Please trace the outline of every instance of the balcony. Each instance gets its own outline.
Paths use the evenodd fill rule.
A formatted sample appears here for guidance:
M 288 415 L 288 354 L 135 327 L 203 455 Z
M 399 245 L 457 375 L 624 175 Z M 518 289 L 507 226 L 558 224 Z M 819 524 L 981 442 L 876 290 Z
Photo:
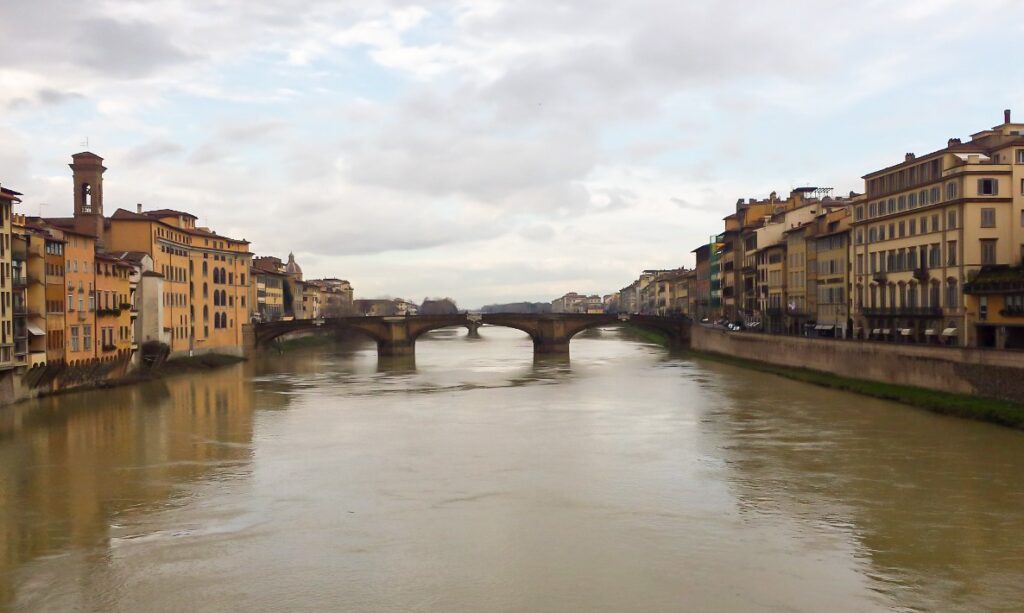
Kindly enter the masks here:
M 1007 317 L 1019 317 L 1024 316 L 1024 307 L 1018 306 L 1010 306 L 1000 310 L 1000 315 Z
M 11 277 L 12 283 L 14 289 L 22 289 L 27 287 L 29 281 L 27 275 L 20 275 Z
M 896 307 L 892 308 L 886 307 L 870 307 L 861 309 L 864 316 L 871 317 L 929 317 L 938 318 L 943 316 L 943 309 L 940 307 Z
M 872 280 L 877 283 L 881 284 L 887 282 L 887 273 L 883 271 L 879 271 L 872 274 Z

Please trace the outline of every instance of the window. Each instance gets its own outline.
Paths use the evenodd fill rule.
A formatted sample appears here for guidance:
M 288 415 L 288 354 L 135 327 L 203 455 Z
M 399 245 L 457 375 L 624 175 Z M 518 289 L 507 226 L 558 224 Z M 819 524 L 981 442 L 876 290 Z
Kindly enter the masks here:
M 938 187 L 934 187 L 930 190 L 930 194 L 928 198 L 928 201 L 933 204 L 939 202 L 940 196 L 940 190 Z
M 996 265 L 996 239 L 980 239 L 981 257 L 981 265 Z
M 949 183 L 946 187 L 946 199 L 951 200 L 956 199 L 958 194 L 957 183 Z
M 906 197 L 901 195 L 898 199 L 898 211 L 902 211 L 906 209 Z
M 79 330 L 78 326 L 71 326 L 71 351 L 75 352 L 79 351 Z
M 957 308 L 959 303 L 959 298 L 957 290 L 957 283 L 955 279 L 950 279 L 947 281 L 946 294 L 946 308 Z
M 937 232 L 940 231 L 940 217 L 938 213 L 932 215 L 931 222 L 931 227 L 933 232 Z
M 995 208 L 981 208 L 981 228 L 994 228 L 996 224 L 995 213 Z
M 895 199 L 891 198 L 888 201 L 888 205 L 887 207 L 888 213 L 894 213 L 896 210 L 896 204 Z
M 936 268 L 941 267 L 941 250 L 939 244 L 935 243 L 930 246 L 929 261 L 929 267 Z
M 859 206 L 855 208 L 855 220 L 859 221 L 863 219 L 864 215 L 864 213 L 863 206 Z
M 1015 151 L 1016 155 L 1016 163 L 1019 164 L 1024 164 L 1024 149 L 1019 149 Z
M 905 223 L 904 221 L 900 221 L 898 226 L 899 232 L 899 237 L 902 238 L 905 236 L 905 229 L 906 231 Z
M 869 206 L 869 216 L 872 217 L 876 216 L 877 211 L 876 204 L 877 203 L 870 203 Z
M 994 179 L 989 178 L 987 179 L 978 179 L 978 195 L 998 195 L 998 182 Z
M 924 206 L 928 204 L 928 194 L 927 190 L 921 190 L 918 195 L 919 205 Z
M 917 222 L 916 218 L 914 219 L 909 220 L 909 235 L 913 237 L 916 233 L 917 226 Z
M 947 241 L 947 266 L 957 266 L 957 241 Z
M 957 214 L 956 210 L 949 210 L 947 213 L 947 229 L 953 229 L 957 227 Z
M 917 204 L 917 194 L 912 193 L 907 196 L 907 204 L 908 208 L 916 208 Z

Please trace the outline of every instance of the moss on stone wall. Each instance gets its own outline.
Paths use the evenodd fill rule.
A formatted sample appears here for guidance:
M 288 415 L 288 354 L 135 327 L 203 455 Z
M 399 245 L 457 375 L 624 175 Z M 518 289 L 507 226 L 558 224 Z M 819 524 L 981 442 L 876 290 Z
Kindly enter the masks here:
M 701 358 L 748 368 L 804 382 L 899 402 L 938 413 L 988 422 L 1024 430 L 1024 405 L 1002 400 L 963 395 L 912 387 L 841 377 L 829 373 L 807 369 L 776 365 L 709 352 L 691 351 L 694 356 Z

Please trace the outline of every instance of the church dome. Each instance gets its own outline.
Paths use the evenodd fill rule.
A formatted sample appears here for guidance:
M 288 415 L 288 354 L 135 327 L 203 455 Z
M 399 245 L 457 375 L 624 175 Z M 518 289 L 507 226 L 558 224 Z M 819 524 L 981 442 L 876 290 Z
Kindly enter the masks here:
M 285 272 L 289 275 L 293 275 L 301 279 L 302 274 L 302 270 L 295 260 L 293 253 L 289 253 L 288 260 L 285 268 Z

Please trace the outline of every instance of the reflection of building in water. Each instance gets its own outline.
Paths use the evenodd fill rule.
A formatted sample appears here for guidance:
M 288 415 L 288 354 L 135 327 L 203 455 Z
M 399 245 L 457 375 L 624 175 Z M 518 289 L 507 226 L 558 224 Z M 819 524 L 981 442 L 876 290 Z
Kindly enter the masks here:
M 708 413 L 700 422 L 706 435 L 724 454 L 730 484 L 741 513 L 775 522 L 781 517 L 814 532 L 825 530 L 846 538 L 865 563 L 865 577 L 879 582 L 880 591 L 897 597 L 907 608 L 985 610 L 991 608 L 993 595 L 1010 593 L 1024 578 L 1024 561 L 1019 554 L 1019 539 L 1007 539 L 1007 534 L 1024 534 L 1017 493 L 1024 491 L 1024 455 L 1020 451 L 1020 434 L 1010 430 L 946 419 L 896 404 L 837 391 L 830 391 L 746 370 L 710 365 L 714 370 L 727 369 L 730 385 L 720 387 L 727 397 L 707 400 Z
M 175 497 L 192 482 L 214 474 L 226 463 L 249 462 L 252 433 L 252 388 L 239 366 L 195 376 L 171 378 L 155 383 L 59 397 L 8 408 L 0 425 L 0 582 L 0 609 L 13 599 L 17 586 L 11 572 L 32 559 L 72 548 L 102 546 L 110 537 L 110 524 L 130 525 L 133 517 L 145 513 Z

